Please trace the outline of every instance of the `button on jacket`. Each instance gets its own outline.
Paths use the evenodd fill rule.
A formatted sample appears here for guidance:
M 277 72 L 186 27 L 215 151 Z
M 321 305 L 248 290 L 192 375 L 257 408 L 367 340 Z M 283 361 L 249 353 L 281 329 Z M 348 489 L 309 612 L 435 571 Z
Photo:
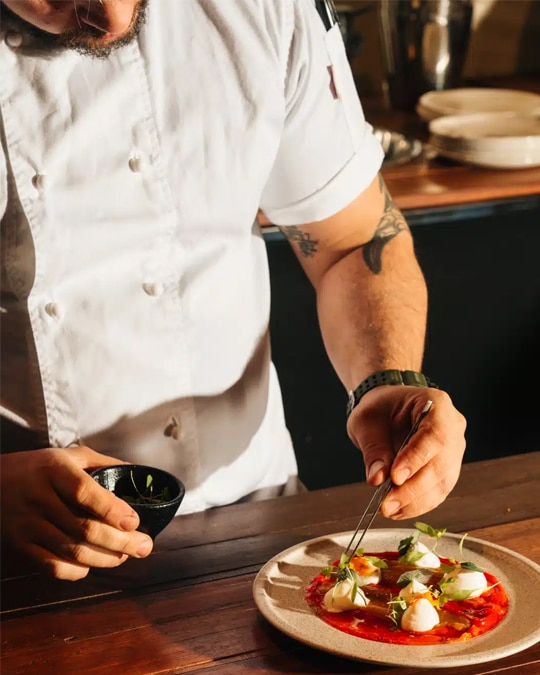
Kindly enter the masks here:
M 254 490 L 283 483 L 298 470 L 285 424 L 279 387 L 269 352 L 269 279 L 264 240 L 255 219 L 259 208 L 276 224 L 286 226 L 320 220 L 343 208 L 369 184 L 381 165 L 382 152 L 361 112 L 338 26 L 327 30 L 310 0 L 161 0 L 149 3 L 147 20 L 137 40 L 101 60 L 66 51 L 46 54 L 35 48 L 30 37 L 3 26 L 0 47 L 0 102 L 3 126 L 0 160 L 2 375 L 1 414 L 42 434 L 51 446 L 65 447 L 79 442 L 122 459 L 161 466 L 183 478 L 188 490 L 182 509 L 187 512 L 229 503 Z

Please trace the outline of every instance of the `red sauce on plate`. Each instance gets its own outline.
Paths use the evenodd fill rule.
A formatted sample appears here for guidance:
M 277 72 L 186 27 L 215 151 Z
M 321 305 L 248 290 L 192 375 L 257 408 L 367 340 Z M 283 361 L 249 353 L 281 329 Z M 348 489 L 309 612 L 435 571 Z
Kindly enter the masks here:
M 390 644 L 413 645 L 434 645 L 466 640 L 484 634 L 495 627 L 504 617 L 508 610 L 508 599 L 504 589 L 496 577 L 484 571 L 490 589 L 477 598 L 470 598 L 460 601 L 450 600 L 445 603 L 441 614 L 442 622 L 429 631 L 423 632 L 410 632 L 396 627 L 390 618 L 376 615 L 362 608 L 339 613 L 329 612 L 324 608 L 323 601 L 325 594 L 334 583 L 321 574 L 313 579 L 306 592 L 306 601 L 320 618 L 326 623 L 339 630 L 357 637 Z M 363 587 L 369 596 L 369 589 L 386 590 L 392 596 L 398 595 L 401 589 L 397 586 L 378 584 Z M 388 561 L 397 561 L 398 552 L 365 553 Z M 450 560 L 440 557 L 441 562 L 449 564 Z

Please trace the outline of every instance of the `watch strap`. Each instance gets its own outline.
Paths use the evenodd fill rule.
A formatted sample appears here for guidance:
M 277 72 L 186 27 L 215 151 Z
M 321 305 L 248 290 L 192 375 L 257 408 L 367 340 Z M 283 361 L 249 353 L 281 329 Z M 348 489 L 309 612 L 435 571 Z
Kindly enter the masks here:
M 391 369 L 378 372 L 369 376 L 354 390 L 350 391 L 347 406 L 347 417 L 351 414 L 352 410 L 356 407 L 364 395 L 376 387 L 386 385 L 403 385 L 421 387 L 439 388 L 437 385 L 421 372 L 409 370 L 402 371 L 395 369 Z

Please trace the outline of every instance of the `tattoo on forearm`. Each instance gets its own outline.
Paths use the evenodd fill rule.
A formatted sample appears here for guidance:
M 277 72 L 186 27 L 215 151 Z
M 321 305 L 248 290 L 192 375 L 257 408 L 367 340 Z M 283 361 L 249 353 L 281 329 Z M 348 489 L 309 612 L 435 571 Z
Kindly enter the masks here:
M 383 215 L 378 224 L 373 239 L 363 247 L 363 256 L 367 266 L 375 274 L 379 274 L 382 270 L 382 255 L 384 247 L 387 244 L 402 231 L 408 229 L 407 224 L 401 212 L 392 199 L 381 176 L 379 174 L 379 188 L 385 199 L 384 211 Z
M 288 226 L 279 228 L 289 242 L 297 244 L 299 250 L 303 257 L 310 257 L 314 256 L 318 249 L 319 241 L 311 238 L 310 233 L 304 232 L 295 226 Z

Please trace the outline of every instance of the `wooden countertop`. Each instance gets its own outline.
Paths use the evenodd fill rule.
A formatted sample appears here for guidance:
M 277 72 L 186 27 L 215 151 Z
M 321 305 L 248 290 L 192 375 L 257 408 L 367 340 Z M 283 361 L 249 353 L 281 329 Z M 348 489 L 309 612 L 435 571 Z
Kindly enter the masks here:
M 470 203 L 528 196 L 540 194 L 540 167 L 528 169 L 510 170 L 491 170 L 451 163 L 438 158 L 415 161 L 401 166 L 383 168 L 382 173 L 389 190 L 398 206 L 403 210 L 448 206 L 455 206 Z
M 130 560 L 117 569 L 97 571 L 81 582 L 62 582 L 24 573 L 17 561 L 2 560 L 2 637 L 1 672 L 11 675 L 72 675 L 80 673 L 135 675 L 193 673 L 212 675 L 269 675 L 273 673 L 316 673 L 327 675 L 354 673 L 397 675 L 425 675 L 429 669 L 378 665 L 345 659 L 306 646 L 274 629 L 259 613 L 252 597 L 252 584 L 259 569 L 269 558 L 291 546 L 315 537 L 354 529 L 360 511 L 374 490 L 365 484 L 353 484 L 250 504 L 241 504 L 176 518 L 158 538 L 154 551 L 146 560 Z M 424 518 L 428 523 L 499 544 L 540 564 L 540 501 L 537 494 L 540 477 L 540 452 L 466 464 L 455 490 L 444 503 Z M 540 661 L 540 642 L 525 650 L 494 662 L 451 668 L 452 675 L 516 674 L 535 675 Z M 377 516 L 374 527 L 396 527 L 394 522 Z M 531 594 L 540 595 L 540 574 L 538 584 L 531 587 Z M 413 527 L 413 521 L 404 521 L 398 527 Z

